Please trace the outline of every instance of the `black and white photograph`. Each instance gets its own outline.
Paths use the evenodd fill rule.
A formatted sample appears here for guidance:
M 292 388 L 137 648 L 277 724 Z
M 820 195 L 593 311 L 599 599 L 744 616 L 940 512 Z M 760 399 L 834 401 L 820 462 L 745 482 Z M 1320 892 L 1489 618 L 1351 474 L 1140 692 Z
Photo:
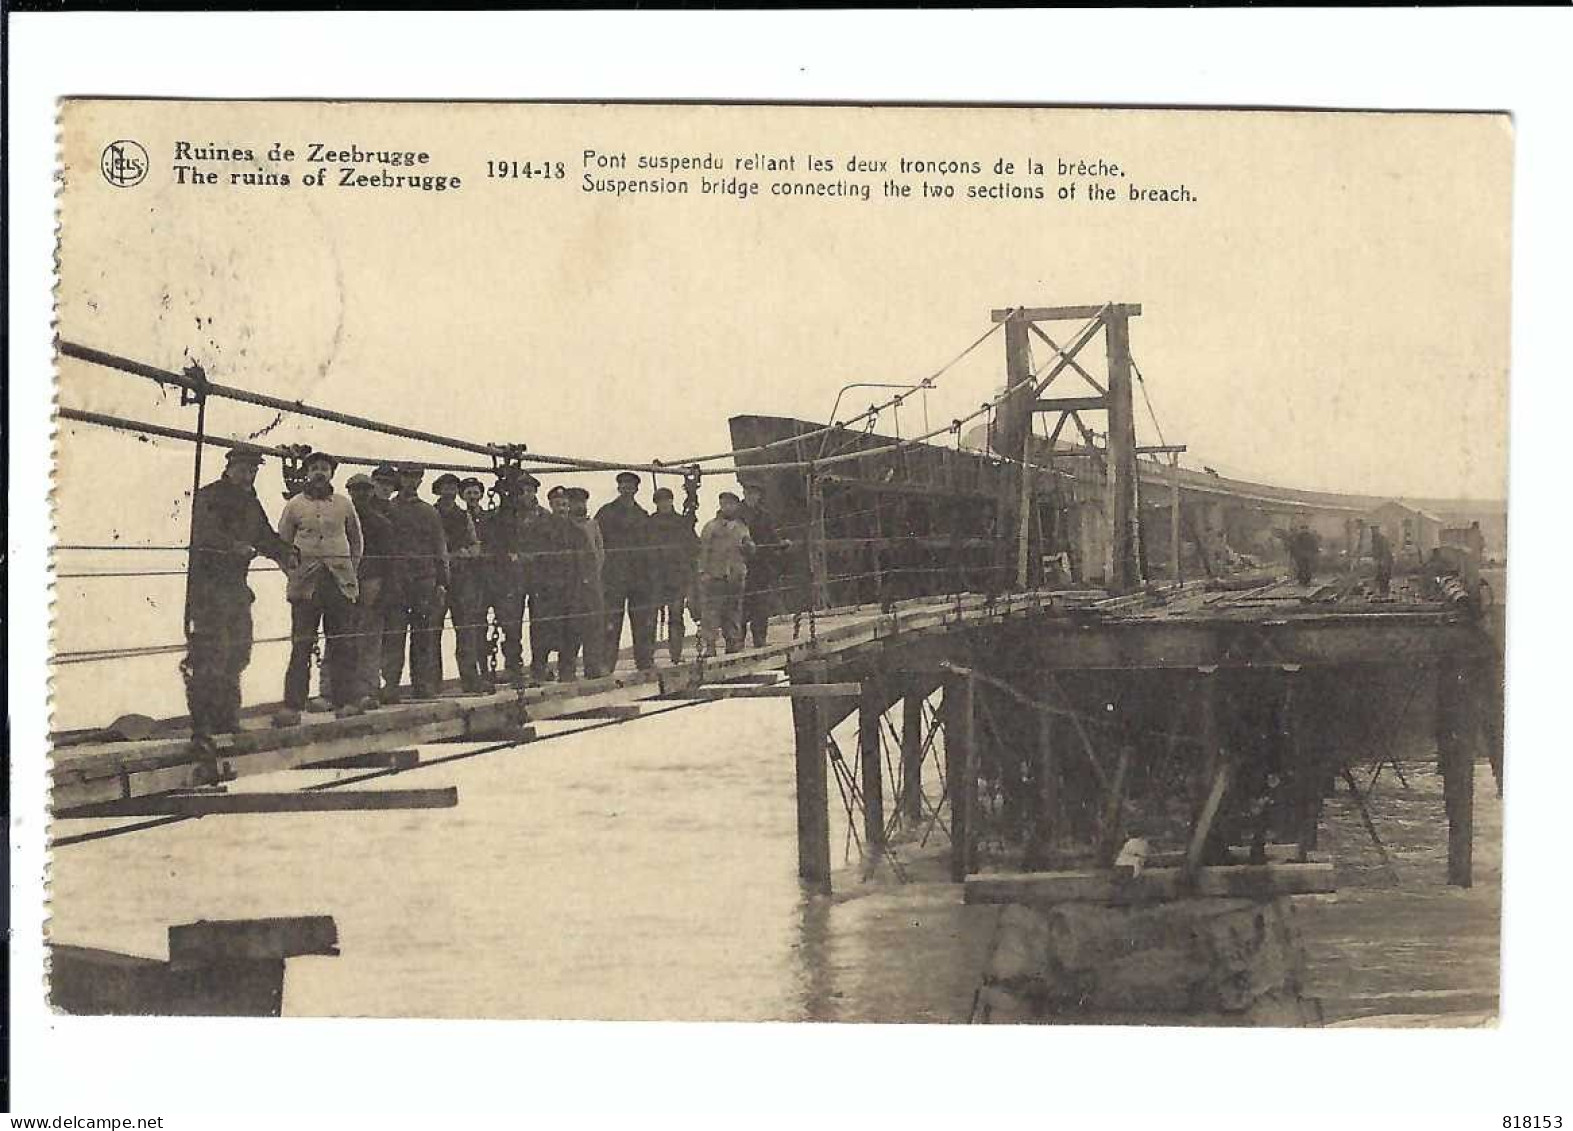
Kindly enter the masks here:
M 1500 1009 L 1512 125 L 1509 115 L 973 106 L 70 100 L 60 104 L 47 1000 L 60 1014 L 1302 1028 L 1492 1027 Z

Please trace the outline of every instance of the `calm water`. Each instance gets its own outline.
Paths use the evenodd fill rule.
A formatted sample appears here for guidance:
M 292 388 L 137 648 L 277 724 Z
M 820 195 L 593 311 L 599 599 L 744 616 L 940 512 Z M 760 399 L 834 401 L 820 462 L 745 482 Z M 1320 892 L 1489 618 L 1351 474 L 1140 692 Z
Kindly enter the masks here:
M 837 899 L 805 897 L 795 877 L 795 812 L 789 708 L 781 701 L 714 703 L 410 772 L 355 788 L 458 786 L 458 808 L 430 811 L 213 817 L 56 851 L 51 882 L 55 939 L 162 957 L 167 925 L 206 918 L 331 914 L 338 922 L 342 955 L 290 963 L 284 1008 L 294 1015 L 772 1020 L 965 1020 L 991 934 L 993 909 L 961 907 L 956 887 L 936 882 L 862 884 L 853 870 L 837 878 Z M 1328 805 L 1322 845 L 1339 861 L 1339 893 L 1300 901 L 1314 983 L 1330 1021 L 1398 1013 L 1480 1013 L 1495 1010 L 1500 902 L 1500 804 L 1487 766 L 1477 769 L 1476 889 L 1467 892 L 1444 887 L 1446 826 L 1435 768 L 1406 761 L 1407 787 L 1386 771 L 1371 805 L 1393 865 L 1383 865 L 1342 785 Z M 301 772 L 248 779 L 236 788 L 285 789 L 334 776 Z M 1398 748 L 1422 748 L 1430 721 L 1418 710 Z M 845 829 L 832 783 L 833 858 L 841 864 Z M 423 752 L 440 758 L 472 748 L 440 745 Z M 843 726 L 842 749 L 854 749 L 853 726 Z
M 55 938 L 161 957 L 168 924 L 204 918 L 332 913 L 339 925 L 342 955 L 290 963 L 285 1008 L 292 1014 L 785 1020 L 852 1017 L 946 1020 L 970 1006 L 974 966 L 937 978 L 912 967 L 936 946 L 952 947 L 967 916 L 949 885 L 913 885 L 846 902 L 803 897 L 795 875 L 795 820 L 789 710 L 780 702 L 726 702 L 398 775 L 399 786 L 457 785 L 461 803 L 449 811 L 213 817 L 57 851 L 53 882 Z M 248 779 L 246 788 L 284 788 L 316 775 Z M 975 928 L 966 938 L 974 949 L 987 939 Z

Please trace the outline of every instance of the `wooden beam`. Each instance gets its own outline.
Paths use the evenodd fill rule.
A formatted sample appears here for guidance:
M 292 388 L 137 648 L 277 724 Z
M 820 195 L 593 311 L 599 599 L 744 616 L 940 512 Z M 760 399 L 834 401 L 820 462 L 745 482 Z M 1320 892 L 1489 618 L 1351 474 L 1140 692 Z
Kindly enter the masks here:
M 864 842 L 870 855 L 870 863 L 884 853 L 885 845 L 884 803 L 881 731 L 885 697 L 877 682 L 870 679 L 862 684 L 859 708 L 858 743 L 861 789 L 864 811 Z
M 1108 409 L 1108 398 L 1101 396 L 1087 396 L 1083 397 L 1050 398 L 1034 400 L 1033 405 L 1033 412 L 1071 412 Z
M 663 699 L 687 700 L 716 700 L 750 698 L 834 699 L 841 698 L 858 698 L 862 692 L 862 685 L 857 683 L 790 683 L 767 686 L 703 686 L 662 696 Z
M 172 964 L 204 964 L 240 959 L 252 960 L 285 958 L 306 955 L 338 955 L 338 937 L 335 921 L 330 915 L 233 920 L 207 920 L 170 926 L 167 933 L 169 957 Z
M 1194 877 L 1200 869 L 1209 837 L 1227 791 L 1233 771 L 1233 761 L 1224 757 L 1217 765 L 1210 790 L 1191 832 L 1182 870 L 1186 877 Z
M 1028 852 L 1048 852 L 1062 832 L 1062 811 L 1065 805 L 1061 779 L 1061 771 L 1056 745 L 1056 719 L 1051 713 L 1039 713 L 1037 717 L 1036 768 L 1036 808 L 1032 838 Z
M 294 768 L 301 770 L 389 768 L 402 771 L 413 768 L 419 761 L 418 749 L 405 748 L 383 751 L 374 751 L 303 763 Z
M 952 673 L 946 677 L 943 709 L 946 732 L 948 791 L 951 808 L 951 875 L 953 882 L 960 882 L 976 867 L 976 820 L 978 749 L 975 712 L 975 681 L 971 671 L 964 674 Z
M 592 707 L 565 714 L 555 716 L 556 719 L 576 721 L 591 720 L 625 720 L 639 717 L 642 708 L 636 703 L 623 703 Z
M 1438 762 L 1443 780 L 1444 803 L 1448 822 L 1447 882 L 1451 885 L 1467 888 L 1472 886 L 1473 801 L 1475 751 L 1473 743 L 1474 733 L 1469 705 L 1471 693 L 1466 667 L 1449 656 L 1439 667 L 1436 678 L 1435 735 Z
M 1148 868 L 1134 878 L 1111 870 L 1000 875 L 970 875 L 964 879 L 964 902 L 968 904 L 1020 903 L 1038 907 L 1069 902 L 1123 905 L 1167 901 L 1196 896 L 1259 898 L 1334 892 L 1336 888 L 1334 865 L 1322 861 L 1302 864 L 1228 865 L 1201 867 L 1189 883 L 1180 868 Z
M 1173 454 L 1180 454 L 1188 451 L 1188 446 L 1184 444 L 1160 444 L 1158 445 L 1138 445 L 1135 449 L 1136 455 Z
M 1075 360 L 1074 351 L 1068 352 L 1057 343 L 1038 326 L 1034 323 L 1028 322 L 1028 326 L 1032 333 L 1039 338 L 1053 350 L 1059 358 L 1078 373 L 1082 378 L 1102 395 L 1107 393 L 1106 388 L 1091 375 L 1080 363 Z
M 534 740 L 538 736 L 535 726 L 511 726 L 469 731 L 462 735 L 437 740 L 438 744 L 514 743 L 523 744 Z
M 831 876 L 827 784 L 825 699 L 796 698 L 791 701 L 794 727 L 797 818 L 798 872 L 800 879 L 826 894 L 830 891 Z
M 901 740 L 902 790 L 902 819 L 905 824 L 915 827 L 923 818 L 922 774 L 925 749 L 924 735 L 926 695 L 910 689 L 903 699 L 903 708 Z
M 1085 320 L 1095 317 L 1105 308 L 1101 305 L 1074 305 L 1070 306 L 995 309 L 991 311 L 991 321 L 1003 322 L 1017 314 L 1028 321 Z M 1132 317 L 1142 315 L 1142 304 L 1109 304 L 1108 313 Z
M 1107 513 L 1112 549 L 1112 572 L 1106 579 L 1111 591 L 1119 594 L 1141 586 L 1139 513 L 1136 505 L 1138 468 L 1134 450 L 1135 440 L 1132 376 L 1128 320 L 1124 314 L 1111 313 L 1104 318 L 1109 382 L 1107 399 L 1108 429 L 1106 467 L 1109 507 Z
M 212 815 L 445 808 L 457 805 L 456 787 L 428 789 L 301 792 L 277 792 L 156 794 L 85 805 L 55 813 L 55 817 L 63 819 L 172 815 L 198 817 Z

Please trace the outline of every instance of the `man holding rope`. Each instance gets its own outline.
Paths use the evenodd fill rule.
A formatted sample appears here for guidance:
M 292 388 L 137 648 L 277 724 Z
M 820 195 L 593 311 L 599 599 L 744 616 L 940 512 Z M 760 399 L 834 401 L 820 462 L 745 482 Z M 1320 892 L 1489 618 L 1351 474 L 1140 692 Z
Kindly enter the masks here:
M 249 663 L 252 643 L 252 593 L 245 579 L 252 559 L 259 552 L 288 570 L 298 564 L 299 552 L 275 532 L 253 488 L 263 458 L 259 451 L 233 447 L 226 455 L 226 468 L 221 478 L 196 492 L 193 503 L 192 542 L 187 577 L 188 595 L 186 620 L 187 654 L 181 665 L 194 743 L 207 744 L 213 735 L 238 731 L 241 702 L 240 677 Z

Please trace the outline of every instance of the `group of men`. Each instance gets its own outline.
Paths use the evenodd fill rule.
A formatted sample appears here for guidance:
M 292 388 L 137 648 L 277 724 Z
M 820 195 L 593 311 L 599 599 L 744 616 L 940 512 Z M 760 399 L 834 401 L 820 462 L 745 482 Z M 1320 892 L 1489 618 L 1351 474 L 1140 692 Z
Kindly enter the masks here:
M 784 549 L 755 486 L 745 502 L 723 491 L 718 516 L 697 533 L 695 514 L 677 512 L 670 489 L 657 488 L 649 512 L 637 500 L 642 479 L 631 471 L 617 474 L 617 497 L 590 517 L 588 490 L 560 485 L 549 490 L 545 509 L 538 502 L 539 481 L 523 469 L 500 469 L 489 508 L 483 482 L 446 473 L 433 480 L 434 504 L 418 496 L 426 471 L 420 464 L 383 465 L 347 480 L 347 499 L 332 488 L 338 463 L 327 453 L 311 453 L 304 462 L 305 483 L 287 501 L 275 532 L 254 490 L 262 453 L 233 447 L 222 478 L 195 493 L 186 617 L 187 654 L 182 666 L 194 736 L 199 739 L 239 729 L 240 677 L 249 662 L 252 639 L 250 563 L 260 553 L 285 569 L 291 613 L 291 652 L 285 676 L 281 722 L 298 721 L 298 712 L 317 705 L 348 716 L 401 700 L 407 654 L 412 698 L 434 698 L 442 685 L 441 632 L 451 622 L 460 687 L 473 694 L 494 688 L 488 627 L 498 632 L 504 679 L 516 688 L 546 681 L 555 654 L 557 680 L 573 680 L 581 661 L 586 679 L 614 669 L 627 615 L 638 669 L 654 667 L 658 624 L 664 615 L 671 662 L 683 660 L 685 607 L 698 597 L 702 653 L 742 647 L 745 628 L 763 646 Z M 326 638 L 320 703 L 309 699 L 311 663 L 320 630 Z M 525 666 L 523 632 L 528 610 L 529 666 Z

